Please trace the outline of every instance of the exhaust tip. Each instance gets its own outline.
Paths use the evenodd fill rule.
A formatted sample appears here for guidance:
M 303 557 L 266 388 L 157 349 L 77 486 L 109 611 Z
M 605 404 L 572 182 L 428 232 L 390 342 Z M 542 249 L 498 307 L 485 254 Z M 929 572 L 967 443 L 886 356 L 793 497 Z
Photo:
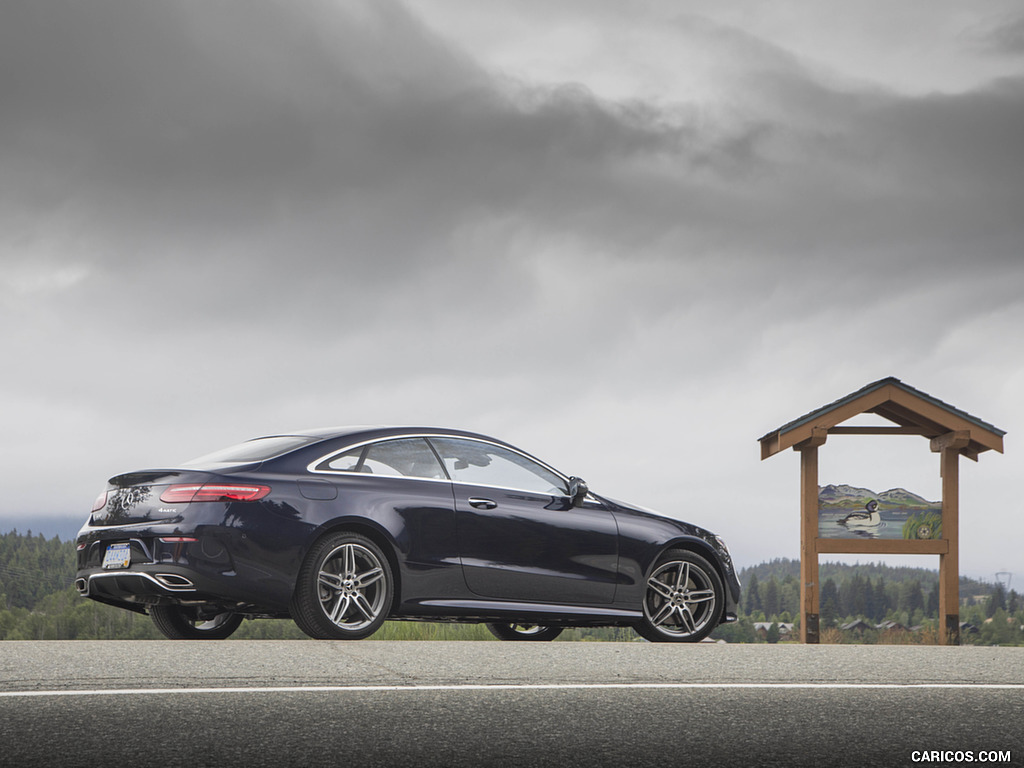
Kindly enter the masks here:
M 173 590 L 190 589 L 194 586 L 192 581 L 182 576 L 175 574 L 154 574 L 154 578 L 161 584 L 167 588 Z
M 86 579 L 82 578 L 78 578 L 75 582 L 75 588 L 80 594 L 85 595 L 88 593 L 88 584 Z

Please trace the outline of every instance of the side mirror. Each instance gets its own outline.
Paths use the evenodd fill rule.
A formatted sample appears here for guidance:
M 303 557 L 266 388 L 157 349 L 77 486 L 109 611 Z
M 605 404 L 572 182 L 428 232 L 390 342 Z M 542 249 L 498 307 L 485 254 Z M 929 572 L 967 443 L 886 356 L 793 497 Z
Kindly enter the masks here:
M 581 506 L 589 491 L 587 484 L 581 478 L 573 476 L 569 480 L 569 495 L 572 505 L 575 507 Z

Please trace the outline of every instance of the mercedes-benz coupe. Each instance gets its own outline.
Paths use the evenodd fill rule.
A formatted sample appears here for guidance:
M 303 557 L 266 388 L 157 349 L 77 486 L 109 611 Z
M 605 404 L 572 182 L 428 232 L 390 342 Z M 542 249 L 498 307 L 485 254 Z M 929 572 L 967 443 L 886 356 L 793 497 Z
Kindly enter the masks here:
M 724 541 L 705 529 L 598 495 L 577 477 L 569 476 L 505 442 L 471 432 L 432 428 L 361 427 L 316 430 L 257 438 L 171 468 L 136 471 L 111 478 L 78 536 L 77 591 L 93 600 L 150 615 L 163 634 L 172 639 L 226 639 L 245 619 L 290 617 L 309 636 L 321 639 L 362 639 L 374 633 L 386 619 L 485 623 L 494 635 L 505 640 L 552 640 L 567 626 L 630 626 L 650 641 L 700 641 L 722 622 L 734 621 L 741 588 Z

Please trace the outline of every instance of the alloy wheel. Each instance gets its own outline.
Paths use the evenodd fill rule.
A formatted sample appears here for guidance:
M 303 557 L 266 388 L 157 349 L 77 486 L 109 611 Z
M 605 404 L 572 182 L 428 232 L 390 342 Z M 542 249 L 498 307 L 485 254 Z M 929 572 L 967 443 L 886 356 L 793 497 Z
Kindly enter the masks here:
M 202 639 L 218 640 L 228 638 L 241 624 L 244 618 L 240 615 L 228 612 L 222 612 L 211 615 L 207 613 L 201 614 L 195 609 L 188 609 L 175 605 L 156 605 L 150 607 L 149 612 L 152 620 L 164 636 L 170 639 L 183 639 L 187 640 Z
M 690 552 L 669 552 L 655 567 L 648 578 L 643 606 L 644 620 L 636 626 L 637 631 L 647 639 L 656 641 L 696 642 L 706 636 L 716 627 L 721 610 L 723 589 L 718 575 L 706 560 Z
M 379 618 L 385 606 L 384 569 L 380 559 L 366 547 L 356 543 L 345 543 L 335 548 L 323 561 L 318 573 L 318 588 L 320 604 L 324 613 L 332 623 L 346 630 L 359 630 L 371 625 Z
M 526 623 L 487 623 L 486 627 L 498 639 L 508 641 L 536 641 L 541 642 L 550 641 L 561 635 L 563 627 L 541 625 Z
M 325 535 L 314 544 L 299 571 L 290 608 L 292 618 L 302 631 L 313 638 L 322 639 L 356 640 L 370 636 L 382 625 L 390 613 L 395 587 L 390 562 L 380 547 L 368 537 L 352 532 L 336 532 Z

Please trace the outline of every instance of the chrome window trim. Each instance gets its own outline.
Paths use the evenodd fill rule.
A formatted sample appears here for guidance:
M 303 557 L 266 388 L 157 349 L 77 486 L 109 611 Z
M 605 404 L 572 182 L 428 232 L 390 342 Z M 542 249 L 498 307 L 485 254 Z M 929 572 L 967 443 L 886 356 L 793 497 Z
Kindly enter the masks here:
M 531 489 L 524 489 L 480 483 L 473 483 L 462 481 L 454 481 L 453 479 L 452 484 L 467 487 L 485 488 L 515 492 L 521 494 L 527 494 L 535 496 L 545 496 L 563 498 L 568 498 L 568 494 L 552 493 L 539 491 Z
M 401 434 L 397 435 L 371 439 L 349 445 L 342 449 L 328 453 L 307 465 L 307 471 L 314 474 L 333 476 L 384 478 L 450 483 L 451 481 L 448 477 L 442 478 L 432 478 L 408 475 L 389 475 L 355 472 L 348 470 L 318 469 L 317 467 L 334 458 L 371 444 L 386 442 L 405 439 L 426 438 L 428 434 Z M 447 475 L 447 471 L 433 447 L 428 442 L 428 447 L 444 473 Z
M 439 433 L 407 433 L 371 439 L 349 445 L 342 449 L 330 452 L 310 463 L 307 467 L 307 471 L 313 474 L 333 476 L 384 478 L 403 480 L 413 480 L 454 484 L 464 486 L 490 488 L 533 494 L 556 496 L 564 496 L 560 494 L 548 494 L 530 489 L 524 489 L 479 483 L 472 483 L 450 479 L 430 478 L 400 475 L 379 475 L 341 470 L 319 469 L 317 467 L 335 457 L 370 444 L 395 440 L 415 438 L 441 438 L 481 443 L 512 452 L 546 469 L 564 481 L 568 487 L 569 478 L 553 467 L 522 451 L 496 441 L 467 436 Z M 448 471 L 441 460 L 441 466 L 446 475 Z M 431 450 L 436 451 L 431 444 Z
M 213 471 L 226 467 L 258 464 L 275 459 L 321 441 L 318 437 L 298 434 L 283 434 L 281 435 L 268 435 L 252 438 L 187 460 L 181 463 L 181 468 L 199 471 Z M 288 438 L 303 438 L 303 443 L 282 449 L 269 455 L 258 458 L 241 459 L 237 458 L 224 461 L 203 461 L 208 457 L 265 440 L 279 440 Z

